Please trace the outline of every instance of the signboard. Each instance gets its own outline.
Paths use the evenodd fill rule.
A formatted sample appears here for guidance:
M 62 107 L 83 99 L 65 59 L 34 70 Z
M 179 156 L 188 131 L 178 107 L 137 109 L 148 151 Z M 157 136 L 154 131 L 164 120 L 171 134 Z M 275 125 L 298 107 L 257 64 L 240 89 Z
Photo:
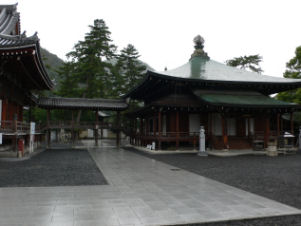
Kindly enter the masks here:
M 35 126 L 35 122 L 30 122 L 30 134 L 29 147 L 29 151 L 31 154 L 34 150 L 34 142 Z
M 30 122 L 30 134 L 35 134 L 35 122 Z
M 3 140 L 2 142 L 3 138 L 2 140 L 3 136 L 1 132 L 0 135 L 0 144 L 2 144 Z

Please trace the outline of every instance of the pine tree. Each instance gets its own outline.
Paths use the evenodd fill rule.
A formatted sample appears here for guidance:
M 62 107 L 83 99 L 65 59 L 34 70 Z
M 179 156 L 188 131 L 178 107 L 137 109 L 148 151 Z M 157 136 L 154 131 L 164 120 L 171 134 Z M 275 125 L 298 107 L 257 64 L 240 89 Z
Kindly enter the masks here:
M 110 89 L 106 84 L 109 83 L 110 69 L 112 68 L 112 64 L 108 61 L 115 56 L 116 49 L 115 45 L 111 44 L 110 32 L 104 21 L 98 19 L 94 21 L 94 25 L 90 26 L 90 32 L 85 35 L 85 41 L 79 41 L 74 47 L 74 51 L 69 52 L 67 56 L 71 61 L 72 66 L 73 78 L 76 82 L 77 94 L 78 97 L 96 98 L 105 97 L 109 95 Z
M 138 59 L 140 56 L 138 52 L 135 47 L 131 44 L 129 44 L 123 49 L 122 49 L 117 61 L 116 66 L 119 76 L 115 76 L 115 82 L 117 90 L 119 95 L 125 94 L 135 87 L 138 83 L 142 81 L 145 75 L 146 71 L 146 66 Z
M 110 37 L 111 33 L 103 20 L 99 19 L 94 20 L 94 24 L 89 26 L 90 32 L 85 35 L 84 41 L 80 41 L 74 46 L 74 50 L 68 53 L 67 55 L 69 62 L 64 64 L 60 71 L 62 76 L 63 76 L 60 88 L 58 92 L 59 95 L 69 97 L 94 98 L 105 98 L 111 96 L 111 70 L 113 66 L 111 62 L 111 58 L 115 57 L 116 47 L 112 42 Z M 81 111 L 79 111 L 77 118 L 77 122 L 79 122 L 81 115 Z
M 260 73 L 264 72 L 263 71 L 259 65 L 259 64 L 262 60 L 262 57 L 257 54 L 258 55 L 252 55 L 240 57 L 234 58 L 230 60 L 227 60 L 226 63 L 229 66 L 237 67 L 241 69 L 248 69 L 254 72 Z

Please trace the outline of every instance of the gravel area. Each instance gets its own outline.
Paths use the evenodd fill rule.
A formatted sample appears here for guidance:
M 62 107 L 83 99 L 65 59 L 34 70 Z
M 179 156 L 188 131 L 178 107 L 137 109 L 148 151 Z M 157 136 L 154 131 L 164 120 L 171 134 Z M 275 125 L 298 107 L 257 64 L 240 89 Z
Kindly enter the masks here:
M 92 185 L 103 185 L 108 183 L 86 149 L 49 149 L 38 154 L 30 159 L 21 161 L 0 161 L 0 187 L 18 187 L 65 186 Z
M 294 207 L 301 209 L 301 154 L 274 157 L 260 156 L 254 156 L 218 157 L 209 156 L 207 157 L 199 157 L 195 154 L 159 155 L 153 155 L 142 152 L 130 147 L 126 147 L 125 149 L 148 157 L 195 173 L 250 192 L 269 198 Z M 289 216 L 240 221 L 226 222 L 210 224 L 198 224 L 201 225 L 301 225 L 301 215 L 296 216 Z

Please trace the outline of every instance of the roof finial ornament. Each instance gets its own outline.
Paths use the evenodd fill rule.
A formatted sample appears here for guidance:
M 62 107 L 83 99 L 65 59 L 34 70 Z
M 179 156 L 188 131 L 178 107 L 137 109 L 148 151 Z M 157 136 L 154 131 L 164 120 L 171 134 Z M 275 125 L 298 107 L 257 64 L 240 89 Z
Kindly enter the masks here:
M 199 35 L 197 35 L 193 40 L 193 41 L 195 44 L 195 49 L 203 49 L 204 47 L 204 43 L 205 41 L 203 37 Z
M 194 47 L 195 49 L 192 55 L 191 54 L 191 58 L 196 57 L 202 57 L 209 60 L 210 59 L 207 54 L 203 49 L 204 48 L 204 44 L 205 40 L 204 39 L 201 35 L 197 35 L 193 40 L 194 44 Z

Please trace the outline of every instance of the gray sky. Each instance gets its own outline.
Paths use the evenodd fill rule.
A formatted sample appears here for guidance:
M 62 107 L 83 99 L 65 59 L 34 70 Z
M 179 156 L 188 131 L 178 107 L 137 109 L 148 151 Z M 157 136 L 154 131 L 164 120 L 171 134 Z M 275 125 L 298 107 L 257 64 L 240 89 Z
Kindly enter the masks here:
M 193 39 L 198 33 L 205 38 L 205 50 L 211 58 L 220 62 L 224 62 L 228 59 L 244 55 L 259 54 L 263 57 L 262 67 L 265 75 L 282 76 L 286 62 L 294 56 L 294 52 L 297 46 L 301 45 L 301 18 L 300 14 L 301 0 L 191 0 L 88 0 L 84 1 L 74 0 L 23 0 L 18 2 L 18 10 L 21 14 L 21 29 L 27 31 L 27 35 L 32 35 L 36 30 L 41 40 L 41 45 L 53 53 L 64 59 L 67 52 L 71 51 L 76 42 L 83 39 L 85 33 L 89 31 L 88 27 L 96 18 L 104 19 L 111 32 L 111 37 L 120 50 L 129 43 L 133 44 L 139 51 L 141 59 L 160 72 L 165 66 L 170 69 L 180 66 L 188 61 L 193 51 Z M 11 4 L 17 2 L 10 0 L 0 0 L 0 4 Z

